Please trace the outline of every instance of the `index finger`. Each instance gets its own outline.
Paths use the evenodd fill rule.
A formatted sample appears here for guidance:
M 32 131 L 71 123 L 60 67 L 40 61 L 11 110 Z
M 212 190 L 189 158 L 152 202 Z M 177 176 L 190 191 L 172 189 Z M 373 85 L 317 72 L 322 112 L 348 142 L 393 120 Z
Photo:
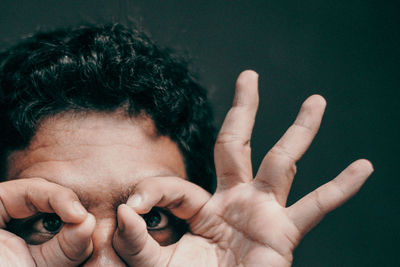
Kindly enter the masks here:
M 21 179 L 0 183 L 0 227 L 4 228 L 6 223 L 12 218 L 16 218 L 16 219 L 29 217 L 39 212 L 56 213 L 64 222 L 71 223 L 80 223 L 86 218 L 87 212 L 80 202 L 77 196 L 72 190 L 50 182 L 40 178 L 32 178 L 28 179 Z
M 181 178 L 175 177 L 154 177 L 150 178 L 147 178 L 136 185 L 134 193 L 127 201 L 127 205 L 133 208 L 137 212 L 141 214 L 147 213 L 155 206 L 168 208 L 174 215 L 181 219 L 187 220 L 195 216 L 211 197 L 210 193 L 209 193 L 199 186 Z

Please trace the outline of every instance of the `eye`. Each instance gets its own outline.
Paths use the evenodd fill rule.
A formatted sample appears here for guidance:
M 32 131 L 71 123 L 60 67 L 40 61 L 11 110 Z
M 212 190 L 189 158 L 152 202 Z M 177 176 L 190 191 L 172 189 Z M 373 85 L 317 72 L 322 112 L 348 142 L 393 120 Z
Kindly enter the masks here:
M 11 220 L 7 226 L 7 230 L 19 236 L 25 240 L 28 244 L 35 245 L 41 244 L 48 241 L 62 229 L 64 223 L 61 219 L 57 214 L 47 213 L 40 213 L 26 219 L 15 219 Z
M 167 227 L 169 221 L 167 216 L 162 210 L 155 208 L 149 212 L 149 213 L 141 215 L 145 221 L 147 225 L 147 229 L 150 230 L 161 230 Z
M 51 213 L 46 213 L 39 219 L 33 224 L 32 229 L 34 232 L 43 233 L 48 233 L 55 234 L 59 232 L 64 224 L 61 219 L 57 214 Z

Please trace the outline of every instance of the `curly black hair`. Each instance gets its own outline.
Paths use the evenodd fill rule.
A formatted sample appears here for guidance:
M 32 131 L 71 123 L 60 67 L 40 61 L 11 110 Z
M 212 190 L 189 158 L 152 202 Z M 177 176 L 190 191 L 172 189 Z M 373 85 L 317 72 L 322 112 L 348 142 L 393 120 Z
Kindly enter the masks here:
M 69 111 L 113 111 L 124 108 L 128 115 L 133 116 L 144 113 L 151 117 L 155 124 L 158 134 L 168 136 L 177 143 L 184 157 L 189 179 L 209 191 L 213 191 L 215 175 L 213 159 L 213 149 L 215 138 L 215 130 L 211 108 L 207 98 L 207 92 L 190 72 L 187 63 L 169 49 L 158 46 L 144 32 L 119 24 L 107 24 L 103 25 L 88 25 L 63 29 L 49 32 L 39 32 L 8 49 L 0 54 L 0 140 L 3 174 L 6 168 L 5 160 L 9 151 L 27 148 L 41 120 L 59 113 Z

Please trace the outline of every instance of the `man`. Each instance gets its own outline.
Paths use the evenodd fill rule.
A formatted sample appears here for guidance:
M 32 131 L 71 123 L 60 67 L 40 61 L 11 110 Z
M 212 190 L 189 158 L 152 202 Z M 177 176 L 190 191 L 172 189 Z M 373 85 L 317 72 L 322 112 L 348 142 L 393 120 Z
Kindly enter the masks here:
M 293 251 L 303 236 L 329 212 L 354 195 L 372 172 L 372 165 L 365 159 L 353 163 L 334 179 L 287 208 L 286 201 L 296 170 L 296 162 L 307 149 L 318 130 L 325 107 L 325 100 L 320 96 L 312 96 L 304 102 L 295 122 L 265 157 L 257 174 L 253 177 L 250 156 L 250 138 L 258 104 L 257 73 L 245 70 L 237 80 L 234 100 L 216 140 L 214 155 L 217 188 L 212 196 L 214 172 L 212 150 L 215 135 L 205 91 L 200 87 L 182 62 L 167 50 L 159 48 L 142 33 L 116 25 L 89 26 L 34 35 L 1 54 L 0 72 L 3 173 L 4 180 L 0 185 L 0 262 L 6 266 L 234 266 L 291 266 Z

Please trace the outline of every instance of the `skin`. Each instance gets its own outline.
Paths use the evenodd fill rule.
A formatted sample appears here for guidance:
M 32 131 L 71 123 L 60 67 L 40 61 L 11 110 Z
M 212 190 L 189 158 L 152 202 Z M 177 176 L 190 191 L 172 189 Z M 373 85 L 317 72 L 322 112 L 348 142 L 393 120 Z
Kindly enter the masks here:
M 182 156 L 176 144 L 166 137 L 157 136 L 152 120 L 144 116 L 132 120 L 121 114 L 110 114 L 92 113 L 90 114 L 64 114 L 44 121 L 29 147 L 22 151 L 15 151 L 8 158 L 9 163 L 8 176 L 11 181 L 2 184 L 2 199 L 9 216 L 14 217 L 24 217 L 32 214 L 21 211 L 18 206 L 35 206 L 39 211 L 56 212 L 66 222 L 75 223 L 68 225 L 71 231 L 59 233 L 58 244 L 47 244 L 53 240 L 40 245 L 45 251 L 51 250 L 51 246 L 66 248 L 54 253 L 49 252 L 42 256 L 37 246 L 27 246 L 38 265 L 59 265 L 59 256 L 63 257 L 64 265 L 74 266 L 91 254 L 86 263 L 87 266 L 125 266 L 112 247 L 112 237 L 116 228 L 116 207 L 127 200 L 135 184 L 148 177 L 174 176 L 185 180 L 186 174 Z M 77 232 L 82 227 L 83 236 L 73 244 L 83 243 L 90 247 L 85 253 L 85 257 L 77 258 L 77 261 L 69 261 L 68 258 L 74 258 L 80 253 L 68 245 L 68 241 L 63 242 L 63 237 Z M 78 217 L 69 206 L 71 199 L 80 201 L 84 207 L 84 215 Z M 153 234 L 161 244 L 172 237 L 167 231 L 160 232 Z M 25 198 L 23 194 L 27 189 L 31 192 L 31 203 L 24 205 Z M 44 208 L 40 205 L 46 205 L 47 199 L 52 199 L 50 207 Z M 15 198 L 22 198 L 21 204 L 15 204 Z M 49 197 L 43 198 L 44 193 Z
M 326 103 L 320 95 L 311 96 L 304 102 L 294 123 L 265 157 L 257 174 L 253 177 L 250 156 L 250 139 L 258 104 L 257 80 L 258 76 L 254 71 L 245 71 L 238 78 L 233 105 L 224 122 L 215 147 L 215 161 L 218 183 L 217 192 L 211 196 L 202 189 L 185 180 L 183 160 L 176 146 L 168 137 L 156 137 L 151 121 L 143 117 L 129 120 L 116 114 L 87 114 L 83 116 L 67 114 L 44 121 L 29 149 L 12 153 L 9 159 L 9 177 L 16 180 L 0 184 L 1 205 L 0 212 L 3 223 L 12 218 L 22 218 L 33 214 L 37 210 L 58 213 L 66 225 L 53 239 L 38 246 L 27 246 L 24 241 L 3 230 L 0 234 L 0 239 L 8 241 L 0 245 L 0 257 L 3 262 L 20 262 L 24 267 L 29 264 L 74 266 L 83 263 L 89 266 L 195 266 L 290 266 L 293 259 L 293 251 L 303 236 L 323 218 L 325 214 L 338 207 L 357 192 L 374 169 L 368 160 L 359 160 L 353 163 L 334 179 L 304 197 L 290 207 L 286 207 L 286 201 L 296 170 L 296 163 L 308 148 L 319 128 Z M 147 212 L 154 206 L 164 207 L 170 210 L 174 215 L 187 221 L 191 230 L 177 242 L 168 246 L 160 246 L 156 236 L 147 234 L 145 221 L 139 215 Z M 83 210 L 80 214 L 72 204 L 79 198 L 90 213 Z M 127 184 L 135 184 L 135 191 L 120 193 Z M 124 195 L 115 200 L 115 194 Z

